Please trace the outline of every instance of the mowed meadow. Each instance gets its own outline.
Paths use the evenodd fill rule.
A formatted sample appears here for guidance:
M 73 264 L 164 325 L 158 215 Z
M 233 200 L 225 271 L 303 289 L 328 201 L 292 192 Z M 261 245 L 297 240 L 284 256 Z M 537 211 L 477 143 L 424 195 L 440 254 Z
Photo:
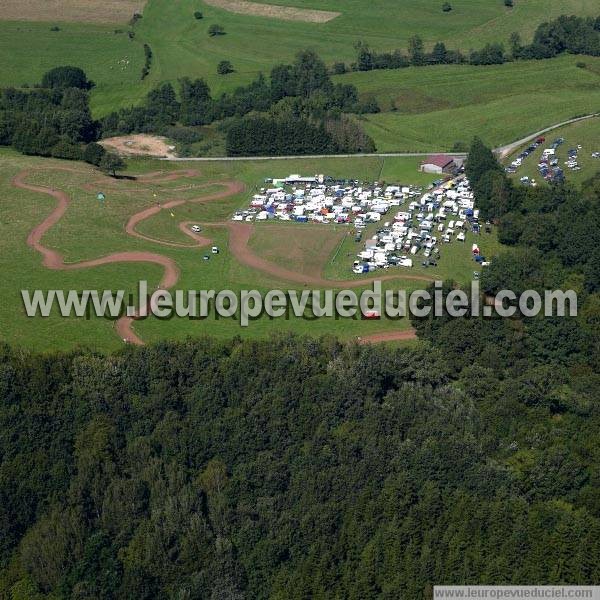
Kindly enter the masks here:
M 549 60 L 516 62 L 482 67 L 466 65 L 437 66 L 353 73 L 337 77 L 336 81 L 355 84 L 362 96 L 376 98 L 382 108 L 382 113 L 365 116 L 361 121 L 366 131 L 373 137 L 379 151 L 408 150 L 412 151 L 451 150 L 456 141 L 468 144 L 476 134 L 493 147 L 506 144 L 555 123 L 600 110 L 600 58 L 567 56 Z
M 341 12 L 340 16 L 325 23 L 309 23 L 235 14 L 197 0 L 148 0 L 132 40 L 127 36 L 128 25 L 85 23 L 85 15 L 76 23 L 0 21 L 0 86 L 34 84 L 48 68 L 65 63 L 82 67 L 97 84 L 92 94 L 92 107 L 97 118 L 119 107 L 138 103 L 152 87 L 163 81 L 175 82 L 183 76 L 204 77 L 216 94 L 249 82 L 261 72 L 266 73 L 277 63 L 291 61 L 298 50 L 312 48 L 329 64 L 341 60 L 349 64 L 355 57 L 355 43 L 360 39 L 378 51 L 406 48 L 408 38 L 418 33 L 429 47 L 438 40 L 465 52 L 496 40 L 507 44 L 510 33 L 517 30 L 526 41 L 540 22 L 564 14 L 595 15 L 598 11 L 597 2 L 590 0 L 529 0 L 516 3 L 511 10 L 500 0 L 455 0 L 449 13 L 442 12 L 440 4 L 428 0 L 380 1 L 366 5 L 359 1 L 283 0 L 269 3 Z M 400 150 L 448 148 L 463 131 L 463 137 L 481 129 L 493 141 L 507 142 L 513 132 L 524 133 L 530 130 L 530 116 L 543 125 L 598 104 L 597 80 L 590 72 L 575 72 L 575 57 L 530 64 L 509 64 L 494 68 L 444 66 L 424 69 L 347 75 L 340 79 L 357 84 L 362 92 L 380 97 L 384 113 L 370 118 L 365 125 L 381 150 Z M 153 49 L 153 61 L 149 77 L 141 81 L 144 42 Z M 225 76 L 217 75 L 217 64 L 224 59 L 232 62 L 235 72 Z M 211 37 L 207 34 L 210 24 L 222 24 L 226 35 Z M 203 19 L 194 19 L 195 10 L 203 12 Z M 533 98 L 528 107 L 522 106 L 526 98 Z M 397 111 L 391 111 L 393 98 Z

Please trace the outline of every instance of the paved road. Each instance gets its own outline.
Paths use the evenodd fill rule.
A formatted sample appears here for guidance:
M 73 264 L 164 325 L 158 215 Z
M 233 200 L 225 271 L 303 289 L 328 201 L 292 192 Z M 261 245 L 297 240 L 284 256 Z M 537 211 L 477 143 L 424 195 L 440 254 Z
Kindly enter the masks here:
M 531 134 L 521 139 L 504 146 L 495 149 L 494 151 L 502 158 L 503 158 L 510 154 L 521 146 L 548 132 L 566 125 L 580 121 L 600 116 L 600 113 L 597 113 L 575 118 L 553 125 Z
M 268 156 L 234 157 L 199 157 L 191 158 L 169 157 L 160 159 L 165 161 L 180 162 L 245 161 L 255 161 L 278 160 L 301 159 L 343 158 L 370 157 L 421 157 L 436 154 L 463 158 L 467 156 L 467 153 L 454 152 L 432 152 L 414 153 L 406 152 L 372 153 L 317 155 Z M 511 143 L 494 149 L 494 152 L 498 154 L 502 159 L 521 146 L 548 132 L 566 125 L 580 121 L 600 116 L 600 112 L 570 119 L 550 126 Z
M 278 160 L 301 159 L 347 158 L 368 157 L 420 157 L 429 156 L 433 154 L 456 157 L 466 157 L 467 153 L 453 152 L 435 152 L 413 153 L 404 153 L 398 152 L 396 153 L 368 153 L 346 154 L 314 155 L 271 156 L 230 157 L 200 157 L 188 158 L 172 157 L 162 158 L 161 160 L 176 162 L 187 162 L 194 161 L 198 162 L 221 161 L 255 161 Z

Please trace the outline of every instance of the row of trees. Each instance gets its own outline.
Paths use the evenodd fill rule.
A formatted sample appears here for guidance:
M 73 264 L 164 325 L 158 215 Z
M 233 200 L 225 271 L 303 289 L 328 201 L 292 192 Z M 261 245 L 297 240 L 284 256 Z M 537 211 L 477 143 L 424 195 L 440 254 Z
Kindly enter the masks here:
M 343 114 L 319 120 L 310 119 L 290 110 L 266 116 L 252 115 L 232 121 L 227 128 L 226 141 L 227 154 L 231 156 L 258 155 L 268 156 L 287 155 L 374 152 L 376 147 L 373 142 L 354 121 Z
M 143 80 L 149 75 L 152 63 L 153 58 L 153 54 L 151 48 L 148 44 L 144 44 L 144 48 L 145 62 L 143 69 L 142 67 L 141 79 Z
M 107 136 L 140 132 L 172 134 L 183 140 L 198 140 L 199 134 L 193 127 L 226 120 L 224 129 L 230 130 L 226 144 L 232 154 L 281 154 L 285 148 L 294 149 L 295 154 L 373 150 L 374 144 L 358 125 L 342 115 L 348 112 L 378 111 L 375 101 L 360 103 L 356 87 L 349 85 L 333 84 L 323 61 L 315 54 L 307 51 L 299 54 L 294 64 L 275 66 L 268 81 L 262 74 L 256 80 L 214 99 L 205 80 L 185 78 L 179 81 L 178 94 L 170 83 L 163 84 L 149 92 L 143 105 L 113 112 L 99 122 L 93 120 L 90 113 L 88 92 L 93 85 L 82 70 L 74 67 L 59 67 L 44 75 L 42 86 L 26 91 L 7 89 L 0 93 L 0 144 L 13 146 L 22 153 L 77 160 L 83 159 L 85 145 Z M 243 130 L 253 130 L 258 134 L 255 138 L 241 139 Z M 298 118 L 298 130 L 289 136 L 291 120 Z M 108 155 L 103 163 L 119 164 L 113 155 Z M 146 55 L 148 62 L 153 54 L 148 46 Z M 116 168 L 104 169 L 114 173 Z
M 582 18 L 574 16 L 561 16 L 556 19 L 538 26 L 534 35 L 533 42 L 528 45 L 522 45 L 518 34 L 511 34 L 511 54 L 516 59 L 540 59 L 551 58 L 566 52 L 574 54 L 580 54 L 594 56 L 600 56 L 600 16 L 595 19 L 591 18 Z
M 371 50 L 367 44 L 360 42 L 356 45 L 357 53 L 356 62 L 351 65 L 351 70 L 364 71 L 379 69 L 396 69 L 411 66 L 423 66 L 439 64 L 463 64 L 482 65 L 501 64 L 510 60 L 551 58 L 565 52 L 595 56 L 600 56 L 600 18 L 582 18 L 574 16 L 561 16 L 556 19 L 538 26 L 531 44 L 523 44 L 518 33 L 512 33 L 510 40 L 510 52 L 507 52 L 501 43 L 486 44 L 482 49 L 471 50 L 467 55 L 460 51 L 448 49 L 443 42 L 436 43 L 431 52 L 425 52 L 423 40 L 417 35 L 409 39 L 407 53 L 397 50 L 392 52 L 378 53 Z M 345 63 L 335 63 L 334 72 L 339 74 L 346 71 Z

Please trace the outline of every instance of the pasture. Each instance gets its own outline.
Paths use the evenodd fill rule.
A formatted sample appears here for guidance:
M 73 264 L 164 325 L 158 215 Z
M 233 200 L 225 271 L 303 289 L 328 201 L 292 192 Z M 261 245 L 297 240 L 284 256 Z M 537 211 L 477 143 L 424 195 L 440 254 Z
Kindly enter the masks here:
M 589 0 L 528 0 L 524 2 L 515 2 L 512 9 L 505 7 L 503 1 L 465 0 L 455 0 L 451 2 L 452 10 L 445 14 L 441 9 L 443 4 L 426 0 L 381 0 L 369 4 L 366 10 L 363 0 L 269 0 L 269 4 L 321 9 L 342 12 L 341 16 L 329 24 L 336 35 L 355 36 L 357 31 L 361 31 L 361 37 L 377 49 L 393 49 L 401 45 L 406 46 L 407 39 L 416 34 L 420 35 L 426 43 L 444 42 L 453 47 L 465 50 L 483 45 L 488 42 L 508 40 L 510 33 L 517 30 L 525 39 L 532 35 L 538 24 L 564 14 L 596 15 L 598 6 Z
M 490 146 L 499 146 L 549 125 L 575 116 L 596 112 L 600 103 L 600 58 L 585 57 L 586 69 L 575 66 L 581 59 L 575 56 L 564 56 L 552 60 L 509 63 L 481 68 L 465 65 L 454 65 L 348 74 L 337 77 L 336 81 L 355 84 L 363 97 L 375 97 L 384 109 L 383 113 L 365 116 L 361 123 L 374 140 L 379 151 L 410 150 L 414 151 L 451 150 L 455 142 L 469 143 L 473 136 L 478 135 Z
M 40 81 L 44 73 L 58 65 L 70 64 L 82 67 L 96 84 L 91 96 L 95 116 L 107 113 L 119 106 L 127 106 L 139 101 L 147 87 L 140 85 L 140 75 L 144 62 L 142 43 L 137 40 L 130 40 L 125 30 L 106 25 L 77 23 L 60 24 L 60 31 L 51 31 L 50 23 L 18 22 L 0 22 L 0 87 L 32 85 Z
M 454 0 L 451 13 L 443 13 L 440 5 L 422 0 L 405 0 L 400 6 L 391 0 L 382 0 L 365 8 L 364 2 L 331 0 L 324 2 L 296 0 L 292 2 L 278 1 L 265 4 L 341 12 L 340 16 L 325 23 L 310 23 L 238 14 L 194 0 L 149 0 L 144 10 L 144 16 L 135 27 L 135 39 L 130 41 L 125 33 L 114 34 L 115 28 L 91 23 L 58 23 L 61 31 L 50 31 L 50 23 L 0 22 L 0 86 L 34 83 L 46 69 L 61 64 L 72 64 L 83 67 L 98 84 L 91 97 L 95 116 L 100 116 L 115 108 L 138 102 L 153 85 L 166 80 L 174 82 L 184 76 L 203 76 L 216 94 L 248 82 L 277 63 L 290 62 L 299 50 L 312 48 L 329 63 L 340 60 L 353 62 L 356 52 L 354 46 L 358 40 L 363 40 L 379 51 L 404 47 L 411 36 L 420 34 L 428 46 L 439 40 L 464 51 L 491 41 L 507 42 L 511 31 L 519 31 L 526 40 L 538 23 L 561 14 L 595 15 L 598 6 L 590 0 L 531 0 L 515 3 L 514 9 L 507 9 L 501 0 Z M 385 131 L 404 128 L 405 123 L 392 123 L 397 116 L 385 113 L 390 123 L 373 121 L 383 132 L 377 136 L 387 148 L 394 131 L 386 137 Z M 143 64 L 143 43 L 148 43 L 155 54 L 150 74 L 143 82 L 139 76 Z M 235 72 L 225 76 L 216 74 L 217 63 L 225 59 L 232 62 Z M 210 37 L 207 30 L 214 22 L 224 26 L 225 35 Z M 116 62 L 126 56 L 130 59 L 129 69 L 115 69 Z M 370 73 L 365 81 L 377 82 L 381 74 Z M 421 77 L 426 81 L 431 74 L 421 72 L 414 78 Z M 196 20 L 193 15 L 199 9 L 204 19 Z M 555 76 L 553 80 L 561 89 L 564 82 Z M 450 80 L 455 72 L 448 69 Z M 120 30 L 127 30 L 124 20 Z
M 38 350 L 68 349 L 81 344 L 104 351 L 122 345 L 111 320 L 92 317 L 88 320 L 61 317 L 55 312 L 46 318 L 26 318 L 22 304 L 20 290 L 122 289 L 135 298 L 138 280 L 146 279 L 152 291 L 164 274 L 161 266 L 148 263 L 117 263 L 73 270 L 52 270 L 43 266 L 40 254 L 25 243 L 29 232 L 55 209 L 56 201 L 46 194 L 14 188 L 10 181 L 26 169 L 26 182 L 65 191 L 71 201 L 63 217 L 46 232 L 41 241 L 45 247 L 61 252 L 67 265 L 125 252 L 147 252 L 163 255 L 178 265 L 179 279 L 174 289 L 230 289 L 235 292 L 245 289 L 303 289 L 301 284 L 291 282 L 237 260 L 229 248 L 231 234 L 226 225 L 231 213 L 247 203 L 249 195 L 269 176 L 298 172 L 325 172 L 334 176 L 374 180 L 384 171 L 392 178 L 394 173 L 424 177 L 417 172 L 418 160 L 365 158 L 250 162 L 236 163 L 217 161 L 200 165 L 198 173 L 185 172 L 180 165 L 149 160 L 130 160 L 128 173 L 142 175 L 137 181 L 111 179 L 81 163 L 25 157 L 6 149 L 0 152 L 0 193 L 1 213 L 0 259 L 4 300 L 0 308 L 1 339 Z M 134 332 L 146 342 L 206 333 L 218 336 L 266 337 L 280 330 L 316 335 L 330 333 L 346 339 L 409 328 L 409 321 L 369 321 L 326 318 L 315 321 L 300 319 L 281 320 L 259 319 L 243 329 L 235 319 L 212 318 L 196 321 L 176 317 L 168 321 L 152 318 L 134 322 Z M 328 266 L 343 231 L 329 239 L 326 227 L 322 232 L 300 225 L 270 232 L 271 223 L 263 230 L 257 227 L 248 244 L 248 253 L 273 264 L 285 266 L 301 275 L 322 275 L 356 282 L 347 262 L 340 259 L 338 272 Z M 181 222 L 200 222 L 204 234 L 223 251 L 205 262 L 206 247 L 190 246 L 193 242 L 177 228 Z M 133 213 L 175 200 L 187 201 L 161 211 L 139 223 L 135 231 L 152 240 L 129 236 L 124 227 Z M 194 200 L 222 191 L 229 180 L 243 182 L 247 190 L 203 204 Z M 385 284 L 390 287 L 412 289 L 423 284 L 401 277 Z M 161 179 L 153 173 L 179 171 L 181 176 Z M 107 196 L 103 203 L 95 198 L 100 190 Z M 468 258 L 470 248 L 463 247 Z

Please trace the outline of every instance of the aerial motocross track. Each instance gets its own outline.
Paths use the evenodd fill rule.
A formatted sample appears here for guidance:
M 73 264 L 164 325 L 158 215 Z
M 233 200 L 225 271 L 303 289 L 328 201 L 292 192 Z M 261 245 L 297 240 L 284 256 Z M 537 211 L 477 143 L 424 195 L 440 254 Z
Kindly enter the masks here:
M 32 229 L 27 238 L 27 244 L 42 255 L 44 267 L 56 270 L 69 270 L 91 268 L 107 264 L 147 262 L 160 265 L 164 270 L 158 289 L 174 288 L 179 279 L 180 271 L 175 261 L 168 257 L 157 253 L 136 251 L 114 253 L 95 259 L 66 264 L 62 254 L 43 245 L 42 238 L 64 215 L 70 203 L 70 196 L 62 190 L 31 184 L 26 181 L 30 171 L 26 169 L 14 177 L 12 183 L 16 188 L 52 196 L 57 203 L 54 209 L 42 222 Z M 229 250 L 240 263 L 276 278 L 290 282 L 323 287 L 330 286 L 340 288 L 360 287 L 372 283 L 372 279 L 357 279 L 345 281 L 324 279 L 320 276 L 305 275 L 267 261 L 254 253 L 248 245 L 253 229 L 252 225 L 244 223 L 221 222 L 206 224 L 211 227 L 225 227 L 229 233 Z M 205 183 L 201 187 L 222 186 L 224 190 L 192 199 L 177 199 L 147 208 L 131 216 L 124 227 L 128 235 L 164 246 L 179 247 L 203 247 L 211 244 L 211 240 L 191 231 L 189 221 L 179 223 L 179 229 L 194 240 L 192 244 L 184 244 L 157 239 L 145 235 L 135 230 L 138 224 L 165 209 L 170 210 L 187 202 L 204 203 L 226 198 L 244 191 L 244 184 L 236 181 L 218 181 Z M 383 332 L 358 338 L 359 343 L 375 343 L 379 342 L 417 339 L 414 330 Z M 142 345 L 144 341 L 132 330 L 136 316 L 123 316 L 115 323 L 116 332 L 125 342 Z M 137 177 L 136 182 L 159 183 L 176 180 L 181 178 L 198 176 L 198 172 L 193 170 L 184 170 L 174 173 L 153 173 Z M 431 282 L 431 277 L 403 275 L 401 278 Z M 397 279 L 396 274 L 379 278 L 383 280 Z

